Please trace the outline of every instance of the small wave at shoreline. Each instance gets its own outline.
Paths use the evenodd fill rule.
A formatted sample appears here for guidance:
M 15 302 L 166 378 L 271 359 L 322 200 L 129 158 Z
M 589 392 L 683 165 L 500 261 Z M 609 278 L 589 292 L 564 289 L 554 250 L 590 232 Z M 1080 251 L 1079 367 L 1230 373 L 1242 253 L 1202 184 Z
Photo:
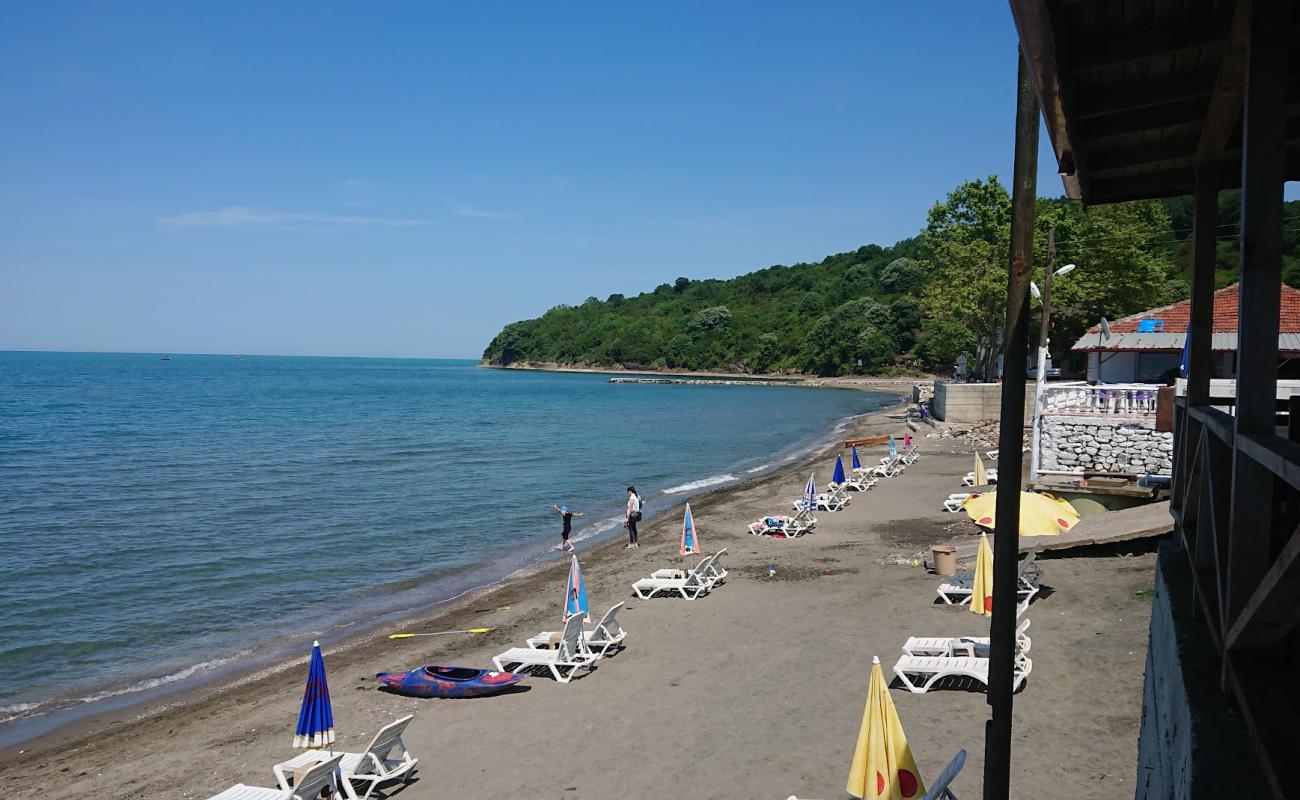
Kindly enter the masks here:
M 675 494 L 693 491 L 737 480 L 736 475 L 727 472 L 726 474 L 716 475 L 674 486 L 662 490 L 662 494 Z
M 56 699 L 39 702 L 24 702 L 0 707 L 0 724 L 40 716 L 51 711 L 99 702 L 111 698 L 137 694 L 189 679 L 202 672 L 208 672 L 233 663 L 253 652 L 246 650 L 229 656 L 202 661 L 162 676 L 147 679 L 118 688 L 94 693 L 86 696 Z

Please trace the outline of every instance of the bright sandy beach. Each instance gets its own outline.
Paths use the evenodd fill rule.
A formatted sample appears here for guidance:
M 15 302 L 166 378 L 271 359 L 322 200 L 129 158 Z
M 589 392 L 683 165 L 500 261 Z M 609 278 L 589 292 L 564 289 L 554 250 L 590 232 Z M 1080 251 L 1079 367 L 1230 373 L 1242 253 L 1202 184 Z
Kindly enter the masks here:
M 891 557 L 915 554 L 974 526 L 939 507 L 971 465 L 972 442 L 923 437 L 920 460 L 899 477 L 885 479 L 838 514 L 821 512 L 815 533 L 792 542 L 753 537 L 745 526 L 762 515 L 787 510 L 810 468 L 827 477 L 839 447 L 764 479 L 693 501 L 703 549 L 727 548 L 728 581 L 698 601 L 634 598 L 629 585 L 659 567 L 695 562 L 677 555 L 678 514 L 666 514 L 644 526 L 640 550 L 624 551 L 619 540 L 581 551 L 593 618 L 621 600 L 628 647 L 566 685 L 530 676 L 525 691 L 471 700 L 417 700 L 378 691 L 374 673 L 431 663 L 489 665 L 492 656 L 559 622 L 565 571 L 564 559 L 399 629 L 422 630 L 491 626 L 489 635 L 388 641 L 394 625 L 326 653 L 339 750 L 361 749 L 379 727 L 405 714 L 416 714 L 405 741 L 419 763 L 413 781 L 388 793 L 397 798 L 604 797 L 744 798 L 841 797 L 861 718 L 872 655 L 879 656 L 887 674 L 909 635 L 987 635 L 987 619 L 934 603 L 937 578 L 918 566 L 898 566 Z M 1013 785 L 1016 797 L 1105 799 L 1132 793 L 1154 556 L 1140 543 L 1125 548 L 1080 550 L 1041 558 L 1045 589 L 1030 608 L 1033 671 L 1016 701 Z M 295 755 L 290 743 L 302 692 L 304 661 L 235 686 L 197 691 L 163 709 L 141 708 L 131 717 L 99 719 L 8 751 L 0 764 L 0 782 L 14 798 L 206 798 L 237 782 L 273 787 L 272 764 Z M 935 690 L 920 696 L 895 688 L 891 693 L 924 779 L 932 778 L 960 747 L 969 751 L 967 766 L 953 786 L 960 797 L 978 797 L 987 703 L 983 691 Z M 857 419 L 846 435 L 903 431 L 892 410 Z

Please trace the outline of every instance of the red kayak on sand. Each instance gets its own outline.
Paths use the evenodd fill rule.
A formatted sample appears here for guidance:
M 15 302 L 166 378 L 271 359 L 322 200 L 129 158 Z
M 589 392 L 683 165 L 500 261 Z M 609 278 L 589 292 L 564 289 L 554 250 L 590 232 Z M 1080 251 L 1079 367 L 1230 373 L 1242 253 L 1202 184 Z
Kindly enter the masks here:
M 415 697 L 464 698 L 483 696 L 496 693 L 523 680 L 524 676 L 515 673 L 490 671 L 482 669 L 439 665 L 427 665 L 402 673 L 377 673 L 377 680 L 399 693 Z

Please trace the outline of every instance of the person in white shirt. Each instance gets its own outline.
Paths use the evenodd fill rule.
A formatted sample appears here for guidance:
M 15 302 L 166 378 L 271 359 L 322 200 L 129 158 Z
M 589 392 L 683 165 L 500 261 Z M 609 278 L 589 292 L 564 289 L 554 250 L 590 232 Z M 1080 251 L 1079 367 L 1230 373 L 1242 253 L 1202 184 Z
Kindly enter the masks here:
M 638 548 L 638 539 L 637 524 L 641 518 L 641 501 L 634 486 L 627 486 L 628 499 L 626 510 L 625 525 L 628 530 L 629 542 L 625 549 Z

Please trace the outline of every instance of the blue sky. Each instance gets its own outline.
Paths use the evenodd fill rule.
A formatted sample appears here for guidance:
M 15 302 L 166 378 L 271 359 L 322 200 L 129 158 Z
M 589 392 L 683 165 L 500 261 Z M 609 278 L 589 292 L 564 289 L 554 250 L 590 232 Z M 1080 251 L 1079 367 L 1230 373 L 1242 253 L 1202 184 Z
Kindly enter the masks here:
M 0 349 L 41 349 L 475 357 L 501 325 L 589 295 L 635 294 L 677 277 L 724 277 L 914 235 L 930 205 L 963 179 L 1010 172 L 1015 70 L 1015 32 L 1004 3 L 270 3 L 41 3 L 10 4 L 0 34 L 0 103 L 7 110 L 0 137 Z M 1061 193 L 1044 135 L 1039 193 Z

